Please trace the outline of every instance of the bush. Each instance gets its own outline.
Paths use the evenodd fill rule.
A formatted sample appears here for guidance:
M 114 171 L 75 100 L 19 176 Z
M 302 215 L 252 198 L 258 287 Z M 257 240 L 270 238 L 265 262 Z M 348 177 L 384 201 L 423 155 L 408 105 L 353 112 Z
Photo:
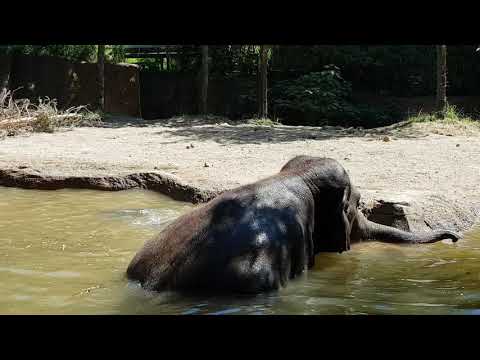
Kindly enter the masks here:
M 342 78 L 338 68 L 332 65 L 328 65 L 323 71 L 310 73 L 294 80 L 287 80 L 281 81 L 274 85 L 271 91 L 272 106 L 275 113 L 285 118 L 289 122 L 305 121 L 317 125 L 327 123 L 347 117 L 350 118 L 355 116 L 355 110 L 349 101 L 351 94 L 351 84 Z
M 467 115 L 460 109 L 453 105 L 448 104 L 442 119 L 435 113 L 424 113 L 420 112 L 416 115 L 409 118 L 410 122 L 422 123 L 429 122 L 457 123 L 470 123 L 478 125 L 480 124 L 476 117 L 472 117 Z
M 338 68 L 332 65 L 327 65 L 323 71 L 310 73 L 294 80 L 283 80 L 273 86 L 270 97 L 275 116 L 280 116 L 284 123 L 295 124 L 320 125 L 360 126 L 367 127 L 381 126 L 389 122 L 397 114 L 392 106 L 375 107 L 359 104 L 353 104 L 351 100 L 352 88 L 350 83 L 343 79 Z
M 32 123 L 32 125 L 33 131 L 38 132 L 42 132 L 53 133 L 55 128 L 53 122 L 48 113 L 44 112 L 42 112 L 37 115 L 36 115 L 35 119 Z
M 249 123 L 252 125 L 257 126 L 264 126 L 273 127 L 278 124 L 272 120 L 267 118 L 253 118 L 255 119 L 250 119 Z

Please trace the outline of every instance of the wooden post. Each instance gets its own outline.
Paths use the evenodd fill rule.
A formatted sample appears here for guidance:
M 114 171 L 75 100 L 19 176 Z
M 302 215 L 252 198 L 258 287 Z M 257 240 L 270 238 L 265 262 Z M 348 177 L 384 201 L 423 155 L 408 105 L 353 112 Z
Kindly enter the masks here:
M 137 64 L 136 69 L 136 82 L 135 82 L 137 89 L 138 109 L 138 117 L 142 119 L 143 117 L 142 106 L 141 89 L 140 70 L 140 69 Z
M 169 51 L 167 48 L 166 52 L 166 56 L 167 60 L 166 69 L 168 71 L 170 71 L 170 58 Z
M 200 114 L 207 115 L 208 107 L 208 83 L 209 79 L 208 58 L 208 46 L 204 45 L 201 48 L 202 58 L 202 62 L 200 78 L 200 101 L 199 106 Z
M 447 86 L 447 49 L 446 45 L 436 45 L 437 58 L 437 63 L 436 72 L 437 82 L 436 101 L 436 105 L 437 115 L 441 118 L 443 118 L 445 114 L 447 106 L 447 98 L 446 94 Z
M 105 45 L 98 45 L 97 64 L 98 86 L 99 93 L 98 100 L 98 109 L 103 112 L 105 111 Z
M 260 84 L 259 89 L 258 99 L 259 109 L 259 118 L 267 118 L 268 116 L 267 80 L 268 61 L 268 57 L 267 48 L 265 45 L 261 45 L 259 55 L 259 65 L 258 69 L 260 74 L 259 79 Z
M 261 104 L 263 103 L 262 80 L 261 82 L 261 60 L 260 51 L 258 55 L 257 66 L 257 70 L 256 74 L 257 78 L 257 109 L 258 117 L 261 118 L 262 108 Z

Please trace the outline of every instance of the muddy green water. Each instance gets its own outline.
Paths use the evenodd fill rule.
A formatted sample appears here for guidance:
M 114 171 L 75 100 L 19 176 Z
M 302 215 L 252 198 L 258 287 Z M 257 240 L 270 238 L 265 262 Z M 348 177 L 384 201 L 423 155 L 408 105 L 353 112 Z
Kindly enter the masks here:
M 403 246 L 374 243 L 355 245 L 351 251 L 341 254 L 323 254 L 317 257 L 316 269 L 291 282 L 287 288 L 275 293 L 254 296 L 210 297 L 187 297 L 172 293 L 155 294 L 146 292 L 124 278 L 124 272 L 131 258 L 144 242 L 177 216 L 193 206 L 175 201 L 154 192 L 142 191 L 105 192 L 84 190 L 38 191 L 0 187 L 0 314 L 480 314 L 480 232 L 472 233 L 455 245 L 447 241 L 427 246 Z

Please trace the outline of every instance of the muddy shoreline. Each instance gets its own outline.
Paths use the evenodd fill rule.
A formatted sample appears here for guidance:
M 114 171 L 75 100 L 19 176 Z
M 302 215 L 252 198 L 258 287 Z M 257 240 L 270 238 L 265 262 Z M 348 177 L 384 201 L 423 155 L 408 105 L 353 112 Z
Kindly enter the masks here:
M 402 192 L 393 194 L 383 191 L 375 191 L 363 190 L 360 207 L 364 214 L 371 220 L 409 231 L 427 231 L 434 229 L 446 228 L 463 233 L 471 229 L 477 222 L 480 214 L 479 210 L 473 207 L 462 207 L 436 194 L 429 194 L 430 198 L 424 194 Z M 106 191 L 120 191 L 132 189 L 143 189 L 159 192 L 175 200 L 199 204 L 208 202 L 223 191 L 204 189 L 187 184 L 179 179 L 166 173 L 138 173 L 121 176 L 102 176 L 98 177 L 90 176 L 55 176 L 43 175 L 23 167 L 23 169 L 10 169 L 0 170 L 0 186 L 40 190 L 75 189 L 88 189 Z M 440 208 L 443 202 L 444 208 L 442 213 L 429 211 L 434 207 Z
M 123 176 L 84 177 L 76 176 L 55 176 L 43 175 L 18 169 L 6 169 L 0 171 L 0 186 L 13 187 L 42 190 L 54 190 L 67 188 L 76 189 L 87 189 L 107 191 L 119 191 L 137 188 L 156 191 L 168 196 L 175 200 L 189 202 L 195 204 L 209 201 L 219 193 L 212 191 L 198 188 L 184 183 L 167 174 L 157 173 L 136 173 Z

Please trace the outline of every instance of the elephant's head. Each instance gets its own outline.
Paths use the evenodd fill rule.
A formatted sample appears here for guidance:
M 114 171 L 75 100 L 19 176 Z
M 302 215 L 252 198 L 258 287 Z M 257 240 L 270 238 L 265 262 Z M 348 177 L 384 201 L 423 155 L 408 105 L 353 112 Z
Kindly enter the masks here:
M 334 159 L 304 156 L 297 156 L 282 167 L 281 172 L 297 175 L 303 179 L 313 194 L 315 206 L 314 214 L 314 227 L 313 236 L 315 254 L 321 251 L 340 252 L 350 249 L 350 243 L 368 240 L 374 240 L 387 242 L 410 243 L 430 243 L 449 238 L 456 242 L 460 236 L 452 231 L 440 230 L 424 233 L 413 233 L 404 231 L 388 226 L 378 224 L 368 220 L 359 209 L 360 193 L 351 183 L 348 175 L 344 168 Z
M 317 253 L 321 251 L 342 252 L 350 249 L 350 240 L 351 226 L 355 213 L 355 206 L 352 202 L 355 196 L 352 197 L 352 191 L 349 177 L 344 168 L 336 161 L 332 159 L 326 158 L 303 156 L 297 156 L 285 164 L 279 173 L 284 173 L 290 176 L 298 176 L 304 181 L 312 193 L 314 201 L 314 227 L 313 232 L 314 252 Z

